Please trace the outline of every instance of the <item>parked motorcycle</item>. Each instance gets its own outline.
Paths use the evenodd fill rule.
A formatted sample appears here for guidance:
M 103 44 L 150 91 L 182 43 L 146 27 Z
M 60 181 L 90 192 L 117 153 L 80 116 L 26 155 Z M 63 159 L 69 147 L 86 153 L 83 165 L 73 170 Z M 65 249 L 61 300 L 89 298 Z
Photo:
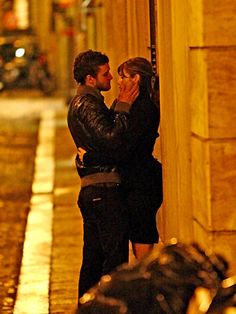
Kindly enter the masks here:
M 55 91 L 56 87 L 55 80 L 49 70 L 47 56 L 45 53 L 41 52 L 37 44 L 31 39 L 2 38 L 0 41 L 0 91 L 17 88 L 28 88 L 39 89 L 46 95 L 51 95 Z

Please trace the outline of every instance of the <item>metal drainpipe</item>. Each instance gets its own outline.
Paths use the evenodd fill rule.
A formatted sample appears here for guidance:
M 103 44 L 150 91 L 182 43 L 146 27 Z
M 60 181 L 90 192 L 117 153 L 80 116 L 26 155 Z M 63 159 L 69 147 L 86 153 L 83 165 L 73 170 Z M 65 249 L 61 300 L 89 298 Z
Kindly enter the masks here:
M 155 0 L 149 0 L 149 7 L 150 25 L 150 44 L 151 58 L 151 62 L 155 73 L 157 73 L 156 54 L 156 15 L 155 4 Z

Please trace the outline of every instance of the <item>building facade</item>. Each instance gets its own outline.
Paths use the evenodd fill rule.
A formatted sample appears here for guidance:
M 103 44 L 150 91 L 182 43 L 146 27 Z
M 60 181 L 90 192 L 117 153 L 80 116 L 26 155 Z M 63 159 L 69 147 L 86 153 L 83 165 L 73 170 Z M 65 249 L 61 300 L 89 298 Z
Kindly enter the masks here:
M 236 0 L 219 1 L 201 0 L 69 0 L 31 0 L 30 5 L 30 23 L 40 39 L 42 47 L 50 53 L 51 65 L 57 77 L 59 90 L 66 95 L 75 89 L 72 74 L 73 59 L 78 52 L 89 48 L 99 50 L 109 55 L 114 78 L 111 91 L 106 97 L 107 104 L 111 103 L 117 92 L 116 81 L 117 77 L 116 68 L 125 59 L 135 56 L 144 56 L 155 64 L 160 77 L 160 89 L 161 115 L 160 138 L 157 143 L 154 154 L 161 159 L 163 166 L 163 177 L 164 199 L 163 205 L 158 214 L 158 224 L 162 240 L 166 243 L 173 237 L 185 242 L 197 242 L 204 248 L 218 252 L 225 256 L 230 263 L 230 269 L 232 273 L 236 272 L 235 254 L 236 250 L 236 110 L 235 102 L 236 86 Z M 0 31 L 4 28 L 1 23 Z M 4 2 L 0 1 L 1 7 Z
M 236 248 L 236 188 L 236 130 L 234 121 L 236 116 L 236 108 L 234 99 L 236 88 L 236 66 L 235 59 L 236 49 L 235 42 L 236 38 L 234 30 L 236 25 L 236 5 L 234 1 L 220 2 L 202 0 L 174 1 L 158 0 L 158 30 L 161 91 L 162 120 L 161 124 L 162 132 L 161 142 L 164 173 L 164 200 L 163 215 L 165 240 L 173 235 L 182 240 L 189 240 L 196 241 L 204 247 L 223 254 L 230 262 L 232 273 L 236 270 L 235 256 Z
M 202 0 L 155 0 L 154 5 L 156 21 L 155 32 L 156 36 L 157 70 L 160 76 L 161 121 L 160 136 L 160 150 L 163 172 L 164 202 L 158 217 L 162 240 L 167 243 L 172 236 L 183 242 L 198 242 L 202 247 L 223 254 L 230 262 L 231 272 L 235 274 L 236 268 L 235 255 L 236 247 L 236 129 L 235 125 L 236 111 L 235 101 L 236 85 L 235 43 L 236 11 L 235 1 L 231 0 L 225 2 Z M 153 12 L 153 1 L 118 0 L 116 1 L 102 0 L 91 2 L 90 12 L 83 15 L 85 37 L 87 41 L 86 47 L 102 50 L 110 56 L 111 69 L 115 69 L 120 62 L 130 57 L 140 55 L 151 59 L 150 49 L 153 23 L 149 18 Z M 117 91 L 114 83 L 110 99 L 113 99 Z M 154 154 L 159 155 L 159 143 Z

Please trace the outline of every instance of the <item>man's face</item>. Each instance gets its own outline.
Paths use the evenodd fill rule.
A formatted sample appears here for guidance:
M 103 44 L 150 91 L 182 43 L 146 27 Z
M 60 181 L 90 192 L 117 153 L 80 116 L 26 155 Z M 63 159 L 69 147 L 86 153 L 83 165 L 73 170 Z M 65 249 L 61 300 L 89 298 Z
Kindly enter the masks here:
M 110 68 L 109 64 L 106 64 L 99 66 L 99 70 L 96 79 L 96 86 L 95 86 L 98 90 L 103 91 L 108 91 L 111 87 L 111 81 L 113 78 L 113 77 L 110 72 Z

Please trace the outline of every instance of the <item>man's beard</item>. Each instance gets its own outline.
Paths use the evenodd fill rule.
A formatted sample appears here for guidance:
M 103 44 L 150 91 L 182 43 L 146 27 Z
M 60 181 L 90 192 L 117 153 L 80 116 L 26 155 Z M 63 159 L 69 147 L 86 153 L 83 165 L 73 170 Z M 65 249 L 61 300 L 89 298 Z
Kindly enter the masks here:
M 97 84 L 97 89 L 100 91 L 109 91 L 111 89 L 111 85 L 109 83 L 106 87 L 104 84 Z

